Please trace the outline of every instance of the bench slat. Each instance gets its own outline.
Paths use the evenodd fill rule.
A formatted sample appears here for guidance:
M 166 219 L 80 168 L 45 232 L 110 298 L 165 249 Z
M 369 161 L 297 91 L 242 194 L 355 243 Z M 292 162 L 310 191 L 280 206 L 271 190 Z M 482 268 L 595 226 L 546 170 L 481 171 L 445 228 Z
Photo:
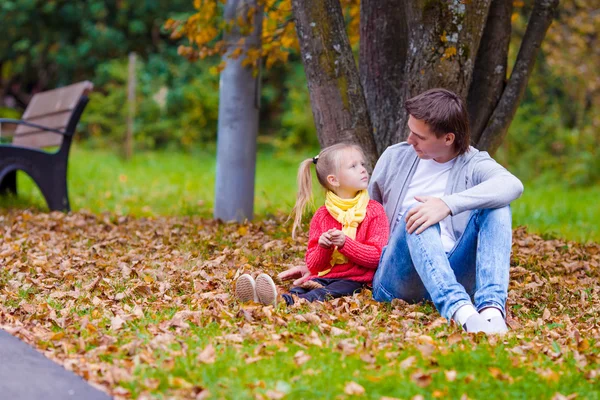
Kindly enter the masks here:
M 93 83 L 86 81 L 79 83 L 36 94 L 31 100 L 23 115 L 22 119 L 26 121 L 50 128 L 65 130 L 79 99 L 93 88 Z M 40 149 L 45 147 L 60 146 L 63 139 L 62 135 L 50 132 L 46 132 L 34 127 L 23 125 L 19 125 L 15 132 L 12 144 L 25 147 L 38 148 Z
M 26 120 L 29 122 L 40 125 L 45 127 L 57 129 L 62 129 L 66 128 L 68 122 L 71 116 L 72 112 L 70 111 L 65 111 L 58 114 L 54 114 L 35 118 Z M 30 126 L 24 125 L 19 125 L 15 132 L 15 136 L 26 134 L 30 134 L 34 132 L 45 132 L 38 128 Z
M 59 134 L 48 132 L 43 133 L 34 134 L 23 136 L 15 135 L 13 139 L 12 144 L 16 146 L 29 147 L 41 149 L 46 147 L 59 146 L 62 144 L 63 137 Z
M 33 118 L 68 110 L 73 110 L 81 96 L 87 91 L 93 88 L 92 82 L 86 81 L 82 82 L 44 92 L 34 95 L 23 115 L 22 119 L 27 121 Z

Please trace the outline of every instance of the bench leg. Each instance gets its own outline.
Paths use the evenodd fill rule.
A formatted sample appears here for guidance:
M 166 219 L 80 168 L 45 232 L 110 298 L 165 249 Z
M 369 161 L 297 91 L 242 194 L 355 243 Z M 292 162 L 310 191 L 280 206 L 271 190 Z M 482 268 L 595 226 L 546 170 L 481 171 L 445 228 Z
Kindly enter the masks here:
M 5 195 L 10 194 L 17 195 L 17 189 L 16 170 L 10 172 L 6 174 L 0 183 L 0 195 Z
M 53 173 L 49 174 L 42 179 L 36 181 L 46 201 L 50 211 L 63 211 L 67 212 L 70 211 L 70 206 L 68 196 L 66 178 L 66 174 L 62 174 L 54 170 Z

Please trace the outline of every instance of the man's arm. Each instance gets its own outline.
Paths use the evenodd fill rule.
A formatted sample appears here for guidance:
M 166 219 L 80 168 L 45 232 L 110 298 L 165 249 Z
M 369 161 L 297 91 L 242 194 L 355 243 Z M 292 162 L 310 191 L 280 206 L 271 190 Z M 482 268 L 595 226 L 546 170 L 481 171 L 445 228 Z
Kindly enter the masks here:
M 407 232 L 419 234 L 429 227 L 441 221 L 449 215 L 456 215 L 468 210 L 504 207 L 521 195 L 523 191 L 523 185 L 520 180 L 488 156 L 479 161 L 474 167 L 472 178 L 474 186 L 467 190 L 438 198 L 429 196 L 418 196 L 414 199 L 424 204 L 411 208 L 405 216 Z
M 520 180 L 513 175 L 490 157 L 486 157 L 478 162 L 474 167 L 472 178 L 474 186 L 464 191 L 446 196 L 441 198 L 450 210 L 453 216 L 468 210 L 479 209 L 487 209 L 500 208 L 508 205 L 522 194 L 524 188 Z

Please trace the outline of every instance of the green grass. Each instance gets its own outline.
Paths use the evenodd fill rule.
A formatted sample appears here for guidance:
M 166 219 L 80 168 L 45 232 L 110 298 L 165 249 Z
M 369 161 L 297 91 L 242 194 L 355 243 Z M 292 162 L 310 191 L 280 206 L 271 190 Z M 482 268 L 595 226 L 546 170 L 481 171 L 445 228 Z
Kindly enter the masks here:
M 589 241 L 600 242 L 600 229 L 598 225 L 600 218 L 600 207 L 598 203 L 600 196 L 600 183 L 596 186 L 576 188 L 566 188 L 558 184 L 551 186 L 540 186 L 533 182 L 525 185 L 523 196 L 512 204 L 514 224 L 527 226 L 529 231 L 537 233 L 546 238 L 560 237 L 585 243 Z
M 499 345 L 489 345 L 484 338 L 477 346 L 465 340 L 436 351 L 425 357 L 413 347 L 405 348 L 402 343 L 393 343 L 383 351 L 375 353 L 375 362 L 371 365 L 360 358 L 359 354 L 344 355 L 331 345 L 304 347 L 293 345 L 279 346 L 248 340 L 238 346 L 220 345 L 216 347 L 217 357 L 215 364 L 199 364 L 195 357 L 220 331 L 215 323 L 205 327 L 193 326 L 182 347 L 154 351 L 153 357 L 158 367 L 145 365 L 134 372 L 135 379 L 125 386 L 134 398 L 148 390 L 156 394 L 182 383 L 173 377 L 182 379 L 186 384 L 201 383 L 201 387 L 208 388 L 213 398 L 229 398 L 234 393 L 236 399 L 253 399 L 274 389 L 284 394 L 286 399 L 318 398 L 323 399 L 354 398 L 341 396 L 348 382 L 356 382 L 365 389 L 365 398 L 376 399 L 387 397 L 409 399 L 417 395 L 459 399 L 464 395 L 474 398 L 510 399 L 551 398 L 557 392 L 565 394 L 577 393 L 584 398 L 597 398 L 598 393 L 593 383 L 582 379 L 572 358 L 566 358 L 560 366 L 548 357 L 535 357 L 535 369 L 528 365 L 518 365 L 510 350 L 519 344 L 520 339 L 512 338 Z M 295 364 L 293 356 L 300 350 L 311 357 L 306 363 L 299 366 Z M 421 372 L 432 380 L 424 387 L 420 387 L 412 376 Z M 288 326 L 280 331 L 300 336 L 306 334 L 306 330 Z M 407 367 L 400 364 L 409 357 L 415 357 L 415 363 Z M 172 354 L 183 349 L 193 349 L 174 359 Z M 547 370 L 554 378 L 543 377 L 535 371 Z M 263 358 L 248 365 L 245 361 L 257 356 Z M 445 371 L 456 371 L 456 378 L 448 378 Z M 314 329 L 322 341 L 326 342 L 327 336 Z M 397 353 L 386 358 L 386 353 Z
M 86 209 L 94 213 L 108 212 L 138 216 L 167 215 L 199 215 L 211 217 L 214 200 L 215 156 L 210 152 L 201 152 L 190 154 L 157 152 L 136 154 L 128 163 L 112 152 L 91 150 L 75 146 L 71 154 L 69 168 L 69 187 L 72 210 Z M 600 193 L 600 185 L 574 189 L 566 188 L 557 183 L 553 186 L 543 186 L 528 181 L 522 197 L 513 203 L 514 226 L 525 225 L 530 231 L 548 237 L 560 237 L 581 242 L 593 241 L 600 242 L 600 231 L 595 222 L 600 220 L 600 207 L 596 206 Z M 297 166 L 303 158 L 311 156 L 311 152 L 279 154 L 262 150 L 258 155 L 255 196 L 255 215 L 259 217 L 277 213 L 289 213 L 294 203 Z M 18 173 L 19 198 L 5 198 L 0 201 L 0 207 L 32 207 L 45 209 L 45 204 L 38 189 L 26 174 Z

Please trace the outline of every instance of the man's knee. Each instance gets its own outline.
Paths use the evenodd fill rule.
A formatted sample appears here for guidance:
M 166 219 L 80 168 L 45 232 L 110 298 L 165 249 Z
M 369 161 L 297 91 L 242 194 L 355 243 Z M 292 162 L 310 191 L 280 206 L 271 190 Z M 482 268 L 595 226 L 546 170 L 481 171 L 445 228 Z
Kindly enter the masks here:
M 504 221 L 512 219 L 512 214 L 510 206 L 505 206 L 505 207 L 490 209 L 486 209 L 480 210 L 481 215 L 496 220 Z
M 510 206 L 506 206 L 500 208 L 490 209 L 486 209 L 480 210 L 480 216 L 479 214 L 480 224 L 482 219 L 493 225 L 494 227 L 499 228 L 503 227 L 512 230 L 512 214 Z

